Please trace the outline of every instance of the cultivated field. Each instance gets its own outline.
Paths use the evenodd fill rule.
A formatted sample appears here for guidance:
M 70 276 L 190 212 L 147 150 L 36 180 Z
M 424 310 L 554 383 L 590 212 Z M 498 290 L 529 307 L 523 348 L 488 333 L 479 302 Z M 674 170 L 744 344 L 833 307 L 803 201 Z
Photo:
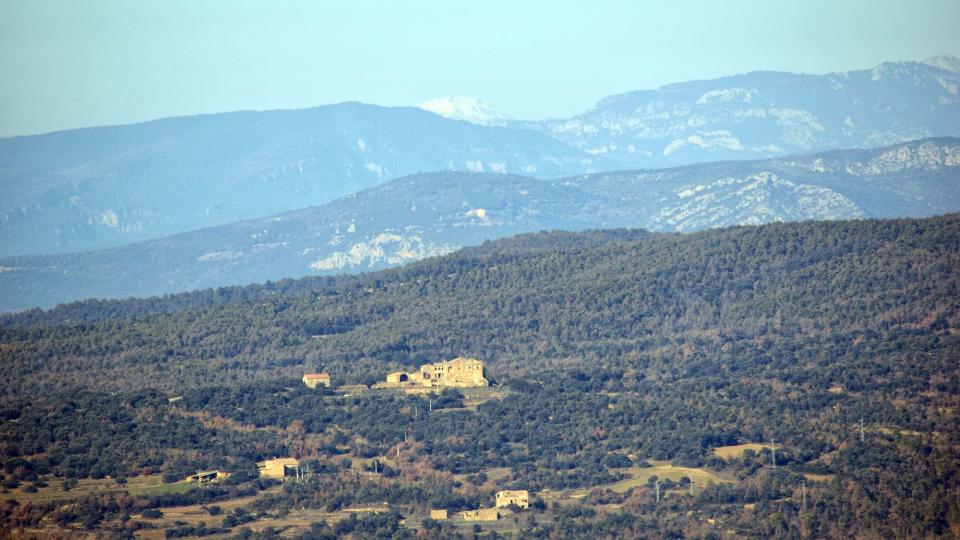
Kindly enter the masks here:
M 32 483 L 23 483 L 20 487 L 8 490 L 0 495 L 0 499 L 14 499 L 20 502 L 43 502 L 81 498 L 85 495 L 128 492 L 134 495 L 147 495 L 169 493 L 180 493 L 188 491 L 199 484 L 191 482 L 163 483 L 160 475 L 146 476 L 129 478 L 126 484 L 118 484 L 114 479 L 87 479 L 79 480 L 77 485 L 68 490 L 63 490 L 63 479 L 43 478 L 49 485 L 45 487 L 39 487 L 35 493 L 27 492 L 27 488 Z
M 714 454 L 719 457 L 725 459 L 730 459 L 742 457 L 745 451 L 750 450 L 758 454 L 763 449 L 769 449 L 773 448 L 770 444 L 760 443 L 746 443 L 743 444 L 719 447 L 714 449 Z

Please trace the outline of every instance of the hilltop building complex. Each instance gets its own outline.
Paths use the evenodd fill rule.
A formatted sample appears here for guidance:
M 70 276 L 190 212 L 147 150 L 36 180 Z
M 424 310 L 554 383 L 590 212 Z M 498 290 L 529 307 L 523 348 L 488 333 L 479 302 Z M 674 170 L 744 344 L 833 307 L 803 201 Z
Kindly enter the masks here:
M 395 372 L 387 374 L 386 383 L 393 386 L 451 387 L 479 387 L 488 386 L 489 382 L 484 376 L 484 366 L 481 360 L 459 357 L 452 360 L 422 365 L 418 372 Z

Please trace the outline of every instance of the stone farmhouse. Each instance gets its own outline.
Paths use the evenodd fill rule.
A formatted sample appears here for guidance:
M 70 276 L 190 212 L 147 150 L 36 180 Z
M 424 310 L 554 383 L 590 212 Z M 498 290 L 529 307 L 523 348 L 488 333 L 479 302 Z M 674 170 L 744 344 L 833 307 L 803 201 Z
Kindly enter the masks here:
M 288 458 L 278 458 L 265 460 L 257 464 L 260 477 L 265 478 L 283 479 L 294 470 L 298 467 L 299 461 L 295 458 L 286 457 Z
M 506 507 L 512 504 L 522 509 L 529 509 L 529 492 L 526 490 L 509 490 L 507 491 L 501 491 L 496 493 L 495 502 L 495 508 L 501 508 Z
M 325 373 L 312 373 L 304 374 L 302 380 L 307 387 L 314 389 L 319 385 L 321 385 L 329 388 L 331 383 L 329 374 L 324 372 Z
M 394 372 L 387 375 L 386 384 L 392 386 L 450 387 L 479 387 L 488 386 L 489 382 L 484 376 L 484 366 L 481 360 L 459 357 L 452 360 L 422 365 L 419 372 Z

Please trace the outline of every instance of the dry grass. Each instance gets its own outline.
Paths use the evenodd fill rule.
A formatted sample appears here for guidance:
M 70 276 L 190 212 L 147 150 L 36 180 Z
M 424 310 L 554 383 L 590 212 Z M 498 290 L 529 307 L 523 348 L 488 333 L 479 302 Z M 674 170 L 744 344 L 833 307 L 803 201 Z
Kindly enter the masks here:
M 697 485 L 702 486 L 730 482 L 711 472 L 701 468 L 693 468 L 674 466 L 667 463 L 659 463 L 651 467 L 643 468 L 633 467 L 623 470 L 632 476 L 627 479 L 605 486 L 618 493 L 622 493 L 632 488 L 645 485 L 651 477 L 655 476 L 661 480 L 668 479 L 674 482 L 678 482 L 685 476 Z
M 737 445 L 718 447 L 713 450 L 713 453 L 717 456 L 723 459 L 730 459 L 742 457 L 746 450 L 751 450 L 756 453 L 758 453 L 763 449 L 769 449 L 773 447 L 769 444 L 759 443 L 746 443 Z
M 464 396 L 464 404 L 467 409 L 474 409 L 481 404 L 496 399 L 501 400 L 510 395 L 508 391 L 500 388 L 492 387 L 476 387 L 472 388 L 464 388 L 460 389 Z
M 613 483 L 600 485 L 596 487 L 554 492 L 546 491 L 537 494 L 542 498 L 549 500 L 574 499 L 584 498 L 594 489 L 609 489 L 618 493 L 624 493 L 632 488 L 645 486 L 651 477 L 655 476 L 662 481 L 668 479 L 674 482 L 679 482 L 683 477 L 687 477 L 697 486 L 704 487 L 710 484 L 729 483 L 733 482 L 705 469 L 674 466 L 667 462 L 661 462 L 651 461 L 653 467 L 632 467 L 618 470 L 629 475 L 629 478 Z
M 188 491 L 199 485 L 191 482 L 178 482 L 165 485 L 159 475 L 130 478 L 125 485 L 118 484 L 114 479 L 87 479 L 79 480 L 78 484 L 68 491 L 63 491 L 62 486 L 63 479 L 51 478 L 43 478 L 50 485 L 38 489 L 37 493 L 30 493 L 23 490 L 30 484 L 25 483 L 19 487 L 1 495 L 5 499 L 15 499 L 21 502 L 43 502 L 74 499 L 89 495 L 127 492 L 133 495 L 147 495 L 167 493 L 180 493 Z
M 138 532 L 138 537 L 145 538 L 164 538 L 163 528 L 175 527 L 177 522 L 185 522 L 191 526 L 195 526 L 202 522 L 209 526 L 216 526 L 220 524 L 224 516 L 238 507 L 246 506 L 265 495 L 280 492 L 283 486 L 275 486 L 256 495 L 210 503 L 206 505 L 191 505 L 160 508 L 164 516 L 156 519 L 145 519 L 135 515 L 138 520 L 155 525 L 158 529 Z M 212 516 L 203 508 L 207 506 L 217 506 L 221 508 L 223 513 L 217 516 Z M 244 525 L 251 528 L 258 527 L 260 522 L 255 522 Z M 314 521 L 319 521 L 319 519 L 314 519 L 306 523 L 307 527 Z

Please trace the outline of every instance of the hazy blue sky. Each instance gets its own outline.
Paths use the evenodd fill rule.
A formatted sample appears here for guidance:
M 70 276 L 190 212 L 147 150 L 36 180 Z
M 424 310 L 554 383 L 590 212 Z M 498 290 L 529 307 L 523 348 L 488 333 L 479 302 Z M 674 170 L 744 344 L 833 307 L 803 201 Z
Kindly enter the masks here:
M 387 105 L 415 104 L 440 95 L 457 94 L 480 97 L 508 115 L 523 118 L 562 116 L 585 110 L 605 95 L 682 81 L 766 69 L 815 73 L 871 67 L 881 61 L 919 59 L 942 53 L 960 55 L 960 0 L 944 0 L 662 1 L 515 1 L 287 2 L 189 1 L 180 2 L 0 0 L 0 135 L 27 134 L 81 126 L 125 123 L 166 116 L 246 109 L 296 108 L 351 100 Z

